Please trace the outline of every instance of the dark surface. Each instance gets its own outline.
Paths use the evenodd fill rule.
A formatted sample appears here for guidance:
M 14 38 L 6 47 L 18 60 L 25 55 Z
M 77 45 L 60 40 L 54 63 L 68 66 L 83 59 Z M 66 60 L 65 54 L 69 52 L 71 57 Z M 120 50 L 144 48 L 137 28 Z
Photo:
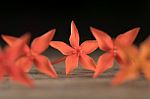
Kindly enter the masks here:
M 65 66 L 64 62 L 54 65 L 59 76 L 59 78 L 57 79 L 53 79 L 47 76 L 40 73 L 34 68 L 33 69 L 29 74 L 34 80 L 36 85 L 35 89 L 31 89 L 20 85 L 9 82 L 7 79 L 2 81 L 0 84 L 0 99 L 9 99 L 7 98 L 16 99 L 44 99 L 101 99 L 99 98 L 106 99 L 149 99 L 150 97 L 150 93 L 149 95 L 150 89 L 150 84 L 145 79 L 141 78 L 137 79 L 139 80 L 129 82 L 117 87 L 115 87 L 111 86 L 111 81 L 113 78 L 117 70 L 118 66 L 115 64 L 113 68 L 104 73 L 99 77 L 95 79 L 92 78 L 92 72 L 82 69 L 79 65 L 79 68 L 77 69 L 68 77 L 65 76 Z M 53 60 L 62 56 L 61 54 L 56 51 L 52 50 L 48 50 L 45 54 L 45 55 L 49 56 L 50 59 Z M 97 60 L 98 56 L 101 52 L 97 51 L 89 55 L 93 57 L 93 58 Z

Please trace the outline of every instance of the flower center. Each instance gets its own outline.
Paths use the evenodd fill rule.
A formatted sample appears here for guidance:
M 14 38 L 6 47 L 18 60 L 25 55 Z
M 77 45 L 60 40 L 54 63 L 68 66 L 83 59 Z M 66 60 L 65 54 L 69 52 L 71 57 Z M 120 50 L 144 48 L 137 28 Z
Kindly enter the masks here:
M 75 49 L 73 52 L 73 54 L 81 54 L 82 52 L 81 48 L 80 47 L 76 48 L 75 46 L 74 50 Z
M 31 59 L 34 59 L 34 55 L 37 53 L 34 53 L 31 49 L 30 52 L 25 55 Z
M 115 45 L 113 49 L 114 56 L 118 55 L 117 54 L 117 47 Z

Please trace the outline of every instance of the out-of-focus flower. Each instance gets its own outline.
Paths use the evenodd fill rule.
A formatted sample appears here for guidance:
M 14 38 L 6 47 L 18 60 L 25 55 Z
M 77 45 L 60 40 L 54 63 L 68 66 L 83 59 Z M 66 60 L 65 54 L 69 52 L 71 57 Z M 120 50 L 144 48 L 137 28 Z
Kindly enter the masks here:
M 7 75 L 11 78 L 10 79 L 14 81 L 28 86 L 33 87 L 33 85 L 32 81 L 23 70 L 24 69 L 20 68 L 17 64 L 16 66 L 16 62 L 24 53 L 23 49 L 29 39 L 30 36 L 27 34 L 24 35 L 20 38 L 14 41 L 14 43 L 10 46 L 5 47 L 4 49 L 0 50 L 0 80 L 2 80 L 5 75 Z
M 18 60 L 16 63 L 18 65 L 22 67 L 25 72 L 27 72 L 31 69 L 32 65 L 32 63 L 34 63 L 37 69 L 43 73 L 44 73 L 54 78 L 57 78 L 57 74 L 51 63 L 47 57 L 40 54 L 43 52 L 49 47 L 49 44 L 53 37 L 55 33 L 55 29 L 54 29 L 52 30 L 51 30 L 41 36 L 34 39 L 31 45 L 31 49 L 27 44 L 24 48 L 25 55 L 19 59 Z M 2 35 L 2 37 L 8 44 L 8 45 L 12 46 L 12 45 L 18 38 L 6 35 Z
M 120 34 L 116 39 L 112 39 L 108 34 L 102 31 L 92 27 L 90 28 L 92 33 L 96 39 L 98 43 L 100 49 L 104 51 L 106 51 L 106 53 L 105 53 L 99 57 L 97 64 L 96 70 L 94 76 L 92 77 L 96 78 L 99 75 L 105 71 L 109 69 L 113 66 L 114 60 L 115 58 L 119 64 L 121 64 L 123 60 L 122 59 L 120 56 L 120 51 L 121 51 L 119 46 L 117 46 L 118 43 L 123 46 L 126 47 L 132 45 L 138 33 L 140 28 L 135 28 L 123 34 Z
M 136 46 L 124 47 L 122 45 L 122 57 L 123 57 L 125 61 L 124 60 L 124 64 L 125 65 L 121 66 L 120 71 L 115 75 L 117 76 L 113 79 L 112 83 L 113 85 L 117 85 L 127 81 L 129 80 L 133 80 L 139 77 L 140 74 L 143 73 L 146 79 L 149 80 L 150 80 L 150 37 L 148 38 L 141 44 L 139 48 L 135 47 Z

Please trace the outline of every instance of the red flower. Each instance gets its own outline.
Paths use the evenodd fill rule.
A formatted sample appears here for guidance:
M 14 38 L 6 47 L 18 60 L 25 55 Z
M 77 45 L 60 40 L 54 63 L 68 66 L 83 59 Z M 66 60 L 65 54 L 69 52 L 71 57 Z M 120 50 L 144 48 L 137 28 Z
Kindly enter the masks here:
M 98 43 L 100 49 L 104 51 L 106 51 L 106 53 L 105 53 L 99 57 L 97 64 L 96 70 L 94 76 L 93 76 L 94 78 L 98 76 L 99 75 L 113 66 L 114 59 L 116 59 L 121 65 L 122 61 L 122 60 L 120 56 L 120 51 L 121 51 L 118 45 L 117 47 L 117 44 L 119 44 L 123 46 L 128 46 L 132 45 L 132 44 L 134 41 L 138 33 L 140 28 L 135 28 L 123 34 L 121 34 L 114 40 L 106 33 L 102 31 L 91 27 L 91 31 L 96 39 Z
M 17 61 L 16 64 L 20 66 L 24 69 L 24 71 L 28 72 L 31 68 L 32 67 L 32 63 L 34 63 L 37 69 L 42 72 L 54 78 L 58 77 L 57 76 L 57 74 L 51 63 L 47 57 L 40 54 L 43 52 L 49 47 L 49 44 L 53 37 L 55 32 L 55 29 L 54 29 L 50 31 L 41 36 L 34 39 L 31 45 L 31 49 L 27 44 L 24 48 L 24 50 L 26 54 Z M 2 37 L 8 44 L 9 45 L 11 46 L 13 43 L 17 38 L 15 37 L 10 36 L 2 35 Z
M 66 75 L 67 75 L 71 72 L 78 67 L 78 60 L 82 66 L 86 69 L 94 71 L 95 69 L 96 64 L 95 63 L 93 59 L 86 54 L 88 54 L 92 52 L 98 48 L 98 46 L 96 40 L 88 40 L 84 42 L 79 46 L 79 34 L 74 22 L 72 20 L 71 27 L 71 33 L 69 41 L 70 41 L 71 47 L 66 44 L 66 43 L 59 41 L 53 41 L 49 44 L 53 47 L 57 49 L 63 54 L 67 56 L 65 61 L 66 65 Z
M 11 47 L 6 46 L 8 47 L 6 47 L 2 50 L 0 50 L 0 79 L 2 80 L 4 75 L 8 75 L 9 76 L 11 80 L 18 82 L 31 87 L 33 86 L 31 78 L 30 80 L 29 78 L 23 70 L 24 69 L 20 68 L 17 64 L 16 66 L 16 62 L 21 56 L 22 58 L 23 53 L 23 49 L 29 38 L 29 35 L 25 35 L 15 41 L 11 46 Z
M 135 47 L 136 46 L 124 47 L 122 45 L 121 49 L 122 47 L 122 53 L 121 55 L 124 59 L 125 60 L 123 66 L 121 66 L 122 68 L 121 67 L 118 73 L 117 73 L 115 78 L 113 79 L 112 84 L 114 85 L 118 85 L 129 80 L 133 80 L 139 77 L 141 73 L 143 73 L 146 79 L 149 80 L 150 80 L 150 38 L 147 39 L 141 44 L 139 48 Z

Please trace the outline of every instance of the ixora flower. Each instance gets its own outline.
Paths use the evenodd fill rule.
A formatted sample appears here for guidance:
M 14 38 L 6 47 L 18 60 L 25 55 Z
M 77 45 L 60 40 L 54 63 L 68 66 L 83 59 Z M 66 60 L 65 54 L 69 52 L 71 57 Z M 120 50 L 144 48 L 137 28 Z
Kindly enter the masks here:
M 0 80 L 2 80 L 4 75 L 7 75 L 11 78 L 9 79 L 19 83 L 32 87 L 33 85 L 32 81 L 23 70 L 22 68 L 21 68 L 17 65 L 16 64 L 17 59 L 19 59 L 24 53 L 23 49 L 25 45 L 29 39 L 30 36 L 26 34 L 24 35 L 20 38 L 15 41 L 12 45 L 13 46 L 8 46 L 1 50 L 0 51 Z
M 34 63 L 37 69 L 43 73 L 44 73 L 54 78 L 57 78 L 57 74 L 51 63 L 47 57 L 40 54 L 43 52 L 49 47 L 49 44 L 53 37 L 55 33 L 55 29 L 54 29 L 50 31 L 49 31 L 43 35 L 34 39 L 31 45 L 31 49 L 27 44 L 24 48 L 24 50 L 26 54 L 17 61 L 16 64 L 20 66 L 24 69 L 25 72 L 27 72 L 31 69 L 32 65 L 32 63 Z M 8 44 L 9 45 L 11 46 L 17 39 L 18 38 L 6 35 L 2 35 L 2 37 Z
M 150 80 L 150 37 L 144 41 L 140 46 L 138 49 L 136 46 L 124 47 L 121 45 L 122 49 L 122 54 L 121 54 L 124 59 L 124 63 L 122 67 L 121 65 L 120 71 L 117 73 L 115 78 L 113 79 L 112 84 L 113 85 L 118 85 L 129 80 L 133 80 L 138 78 L 141 72 L 142 73 L 143 73 L 146 79 L 149 80 Z
M 88 40 L 84 42 L 79 46 L 79 34 L 74 22 L 72 20 L 71 25 L 71 33 L 69 41 L 70 41 L 71 47 L 65 43 L 60 41 L 52 41 L 50 42 L 50 46 L 51 46 L 59 50 L 62 54 L 66 55 L 65 61 L 66 65 L 66 75 L 67 75 L 71 72 L 78 67 L 78 60 L 80 63 L 82 67 L 83 65 L 83 68 L 90 70 L 95 71 L 95 67 L 96 65 L 93 59 L 86 54 L 88 54 L 92 52 L 98 48 L 98 44 L 97 44 L 96 40 Z
M 96 78 L 99 75 L 113 66 L 114 60 L 115 59 L 117 60 L 120 65 L 122 62 L 121 56 L 120 55 L 120 51 L 121 51 L 118 45 L 117 47 L 117 44 L 119 44 L 123 46 L 128 46 L 132 45 L 132 44 L 134 41 L 138 33 L 140 28 L 135 28 L 123 34 L 120 34 L 116 39 L 112 39 L 109 35 L 106 35 L 108 34 L 104 32 L 95 28 L 92 27 L 90 28 L 92 33 L 96 39 L 98 43 L 98 45 L 101 50 L 106 51 L 106 53 L 105 53 L 99 57 L 97 64 L 96 70 L 94 76 L 92 77 Z

